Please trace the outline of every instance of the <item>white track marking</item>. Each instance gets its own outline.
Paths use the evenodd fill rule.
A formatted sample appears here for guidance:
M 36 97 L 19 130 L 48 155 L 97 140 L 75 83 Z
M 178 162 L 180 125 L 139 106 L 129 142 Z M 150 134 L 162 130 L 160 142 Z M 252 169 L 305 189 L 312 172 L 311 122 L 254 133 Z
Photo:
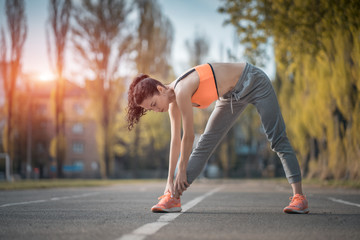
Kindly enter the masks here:
M 147 224 L 146 224 L 135 230 L 133 233 L 137 235 L 150 235 L 154 234 L 161 228 L 169 223 L 170 222 L 155 222 Z
M 142 240 L 146 238 L 146 237 L 154 234 L 163 227 L 170 223 L 172 221 L 183 213 L 187 211 L 199 203 L 207 197 L 208 197 L 221 190 L 222 186 L 212 190 L 203 195 L 196 198 L 188 202 L 184 205 L 182 207 L 182 212 L 174 213 L 168 213 L 163 215 L 155 222 L 149 223 L 142 226 L 134 230 L 132 233 L 124 235 L 120 238 L 116 240 Z
M 334 198 L 330 197 L 328 199 L 332 201 L 344 204 L 353 206 L 360 207 L 360 204 L 350 202 L 339 199 Z
M 2 207 L 7 207 L 19 205 L 24 205 L 28 204 L 39 203 L 53 201 L 57 201 L 61 200 L 70 199 L 78 198 L 91 196 L 99 194 L 99 192 L 93 192 L 91 193 L 87 193 L 79 195 L 66 196 L 62 197 L 54 197 L 49 199 L 43 200 L 27 201 L 25 202 L 11 203 L 0 205 L 0 209 Z

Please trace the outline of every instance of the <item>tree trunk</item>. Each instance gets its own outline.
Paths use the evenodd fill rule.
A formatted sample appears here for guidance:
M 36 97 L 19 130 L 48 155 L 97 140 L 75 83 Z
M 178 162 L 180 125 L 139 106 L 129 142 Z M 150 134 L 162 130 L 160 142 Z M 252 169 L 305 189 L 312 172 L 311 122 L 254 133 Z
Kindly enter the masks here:
M 13 89 L 11 89 L 9 90 L 8 99 L 8 103 L 7 108 L 8 106 L 7 127 L 6 141 L 7 145 L 7 151 L 9 155 L 10 159 L 10 176 L 14 175 L 13 174 L 13 157 L 14 159 L 12 140 L 12 115 Z

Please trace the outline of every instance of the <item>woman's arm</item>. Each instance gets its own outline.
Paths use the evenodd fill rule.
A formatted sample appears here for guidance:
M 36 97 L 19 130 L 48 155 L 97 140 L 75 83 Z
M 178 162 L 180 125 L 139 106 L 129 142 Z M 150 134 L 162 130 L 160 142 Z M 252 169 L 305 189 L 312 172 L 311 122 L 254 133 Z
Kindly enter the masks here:
M 181 115 L 178 107 L 176 103 L 177 102 L 170 104 L 169 110 L 169 114 L 171 126 L 171 140 L 170 144 L 169 165 L 168 178 L 167 185 L 165 189 L 165 193 L 169 190 L 174 196 L 175 194 L 173 187 L 173 183 L 175 170 L 178 160 L 180 152 L 181 136 Z
M 177 100 L 176 101 L 178 105 L 181 114 L 183 127 L 183 136 L 181 142 L 181 154 L 178 171 L 176 178 L 174 187 L 176 192 L 175 196 L 177 197 L 183 193 L 189 185 L 187 181 L 186 170 L 188 162 L 192 149 L 194 138 L 193 113 L 191 98 L 192 91 L 182 91 L 176 96 Z

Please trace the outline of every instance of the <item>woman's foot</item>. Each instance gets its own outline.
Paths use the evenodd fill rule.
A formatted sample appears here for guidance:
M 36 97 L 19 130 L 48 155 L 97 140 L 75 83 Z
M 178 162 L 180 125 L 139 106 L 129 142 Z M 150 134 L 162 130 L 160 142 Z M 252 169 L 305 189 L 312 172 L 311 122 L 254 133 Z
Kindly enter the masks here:
M 157 199 L 161 200 L 157 203 L 159 204 L 154 205 L 151 209 L 152 212 L 179 212 L 183 209 L 181 209 L 181 205 L 180 198 L 178 198 L 172 197 L 170 192 L 168 192 L 162 196 Z
M 308 204 L 308 202 L 305 196 L 300 194 L 295 194 L 294 196 L 289 198 L 291 201 L 289 205 L 290 206 L 285 207 L 283 211 L 286 213 L 292 213 L 305 214 L 309 213 Z

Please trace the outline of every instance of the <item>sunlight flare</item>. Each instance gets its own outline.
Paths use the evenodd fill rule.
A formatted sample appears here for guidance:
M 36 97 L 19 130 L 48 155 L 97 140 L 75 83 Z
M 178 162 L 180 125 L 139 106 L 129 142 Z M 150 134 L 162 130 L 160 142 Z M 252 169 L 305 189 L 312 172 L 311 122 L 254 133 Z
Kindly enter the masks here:
M 46 82 L 55 80 L 56 76 L 51 72 L 42 72 L 44 73 L 40 73 L 38 76 L 38 79 L 41 81 Z

